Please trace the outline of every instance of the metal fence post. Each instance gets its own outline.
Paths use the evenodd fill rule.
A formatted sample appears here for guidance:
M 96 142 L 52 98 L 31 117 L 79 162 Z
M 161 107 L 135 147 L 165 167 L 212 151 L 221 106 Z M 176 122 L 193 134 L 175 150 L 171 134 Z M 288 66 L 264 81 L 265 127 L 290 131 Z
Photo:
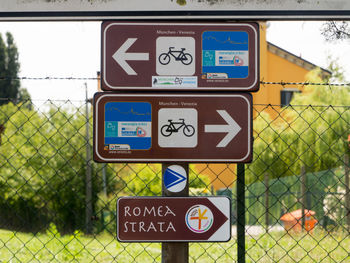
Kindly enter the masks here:
M 187 263 L 189 259 L 189 247 L 188 242 L 162 242 L 162 263 Z M 162 196 L 173 197 L 187 197 L 189 194 L 189 180 L 188 180 L 185 188 L 181 191 L 177 193 L 173 193 L 167 190 L 165 186 L 162 178 Z M 176 164 L 182 166 L 185 170 L 189 179 L 189 165 L 182 163 L 180 164 Z M 167 168 L 173 164 L 163 163 L 162 166 L 162 176 Z
M 347 228 L 350 235 L 350 185 L 349 180 L 350 182 L 349 161 L 349 157 L 346 153 L 344 157 L 345 175 L 345 191 L 346 189 L 345 198 L 345 202 L 346 210 L 345 210 L 347 222 Z
M 85 82 L 86 100 L 86 183 L 86 192 L 85 203 L 86 201 L 85 215 L 86 233 L 91 235 L 92 231 L 92 185 L 91 166 L 91 158 L 90 147 L 89 140 L 90 142 L 89 127 L 89 111 L 88 102 L 89 104 L 88 97 L 87 85 Z
M 237 256 L 238 254 L 237 262 L 240 263 L 245 263 L 245 166 L 243 163 L 239 163 L 238 165 L 237 163 L 237 181 L 236 185 L 237 189 Z
M 103 191 L 106 198 L 108 196 L 107 185 L 106 169 L 106 166 L 108 165 L 104 164 L 103 164 L 102 169 L 102 173 L 103 187 Z
M 269 174 L 267 173 L 266 172 L 264 178 L 265 190 L 265 217 L 266 233 L 268 233 L 269 229 Z
M 301 216 L 301 222 L 302 226 L 301 227 L 303 231 L 305 227 L 305 218 L 306 200 L 306 177 L 305 166 L 302 166 L 301 169 L 301 203 L 302 207 Z
M 102 166 L 102 186 L 105 200 L 105 202 L 108 202 L 108 196 L 107 185 L 106 168 L 107 164 L 105 163 L 103 163 Z M 101 227 L 100 231 L 104 230 L 106 226 L 105 225 L 105 210 L 104 208 L 100 210 L 101 216 Z

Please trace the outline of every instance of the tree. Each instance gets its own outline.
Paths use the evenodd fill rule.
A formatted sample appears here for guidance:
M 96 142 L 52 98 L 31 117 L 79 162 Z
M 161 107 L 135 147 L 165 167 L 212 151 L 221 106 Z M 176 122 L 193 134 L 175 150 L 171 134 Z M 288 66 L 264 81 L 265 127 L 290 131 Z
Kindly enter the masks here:
M 348 39 L 350 38 L 350 27 L 348 22 L 344 21 L 328 21 L 323 24 L 321 29 L 321 33 L 325 38 L 328 41 L 334 41 Z
M 68 108 L 51 106 L 48 112 L 43 113 L 29 109 L 22 103 L 14 104 L 10 102 L 5 105 L 0 106 L 0 122 L 4 121 L 5 127 L 0 148 L 0 215 L 0 225 L 25 230 L 36 231 L 46 227 L 51 221 L 63 232 L 72 232 L 77 229 L 84 229 L 86 157 L 85 150 L 86 145 L 85 128 L 86 119 L 79 109 L 73 112 Z M 102 184 L 95 176 L 97 168 L 96 164 L 92 162 L 93 176 L 93 205 L 95 203 Z
M 20 68 L 19 57 L 18 50 L 13 37 L 11 33 L 7 32 L 6 35 L 6 44 L 4 41 L 0 33 L 0 99 L 0 105 L 6 104 L 10 100 L 17 102 L 31 99 L 30 96 L 26 89 L 20 87 L 20 80 L 18 79 L 18 75 Z
M 278 116 L 272 119 L 268 113 L 260 112 L 254 123 L 254 131 L 255 135 L 254 148 L 255 160 L 249 166 L 248 181 L 258 177 L 262 180 L 265 173 L 267 173 L 273 178 L 277 178 L 292 175 L 296 175 L 300 173 L 301 166 L 306 166 L 307 172 L 314 172 L 331 169 L 343 165 L 343 158 L 344 154 L 349 154 L 347 139 L 349 133 L 350 113 L 347 106 L 350 105 L 349 87 L 330 87 L 327 85 L 309 85 L 304 88 L 303 93 L 295 94 L 292 99 L 290 107 L 274 110 L 279 111 Z M 319 78 L 319 71 L 314 71 L 309 74 L 309 81 L 319 83 L 323 81 Z

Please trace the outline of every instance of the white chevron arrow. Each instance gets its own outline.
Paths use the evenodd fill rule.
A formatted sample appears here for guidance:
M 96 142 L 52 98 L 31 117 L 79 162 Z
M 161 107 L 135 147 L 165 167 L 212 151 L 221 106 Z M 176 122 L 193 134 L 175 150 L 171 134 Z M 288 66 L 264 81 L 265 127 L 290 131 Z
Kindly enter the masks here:
M 226 147 L 231 141 L 239 132 L 242 129 L 232 118 L 225 110 L 217 110 L 217 111 L 221 117 L 225 120 L 227 124 L 221 125 L 205 125 L 205 132 L 216 133 L 227 133 L 225 137 L 218 143 L 216 147 Z
M 130 66 L 126 61 L 128 60 L 139 61 L 148 61 L 149 59 L 149 53 L 127 53 L 127 50 L 134 44 L 137 39 L 138 38 L 128 38 L 118 50 L 113 54 L 113 58 L 124 70 L 128 75 L 137 75 L 137 74 Z

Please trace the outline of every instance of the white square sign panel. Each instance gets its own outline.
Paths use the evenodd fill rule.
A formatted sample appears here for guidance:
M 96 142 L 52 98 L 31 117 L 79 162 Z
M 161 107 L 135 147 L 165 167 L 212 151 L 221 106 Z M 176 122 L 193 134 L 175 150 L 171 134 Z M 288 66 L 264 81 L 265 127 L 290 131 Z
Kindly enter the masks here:
M 158 37 L 156 41 L 156 71 L 158 75 L 163 76 L 191 76 L 195 74 L 195 39 L 191 37 Z
M 158 112 L 158 143 L 160 147 L 165 148 L 177 148 L 181 147 L 186 148 L 193 148 L 197 146 L 198 140 L 198 113 L 196 109 L 192 108 L 161 108 Z

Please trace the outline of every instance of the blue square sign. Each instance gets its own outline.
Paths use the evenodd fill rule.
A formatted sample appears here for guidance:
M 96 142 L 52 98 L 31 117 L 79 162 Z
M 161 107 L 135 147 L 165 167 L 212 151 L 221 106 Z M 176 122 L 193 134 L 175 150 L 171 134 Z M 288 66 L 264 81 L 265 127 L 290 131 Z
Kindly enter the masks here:
M 206 74 L 207 78 L 242 79 L 247 78 L 249 74 L 249 49 L 248 42 L 249 40 L 247 32 L 239 31 L 205 31 L 202 36 L 202 74 Z
M 151 148 L 151 130 L 152 111 L 151 104 L 147 102 L 109 102 L 105 104 L 105 127 L 104 140 L 105 146 L 108 146 L 109 150 L 146 150 Z

